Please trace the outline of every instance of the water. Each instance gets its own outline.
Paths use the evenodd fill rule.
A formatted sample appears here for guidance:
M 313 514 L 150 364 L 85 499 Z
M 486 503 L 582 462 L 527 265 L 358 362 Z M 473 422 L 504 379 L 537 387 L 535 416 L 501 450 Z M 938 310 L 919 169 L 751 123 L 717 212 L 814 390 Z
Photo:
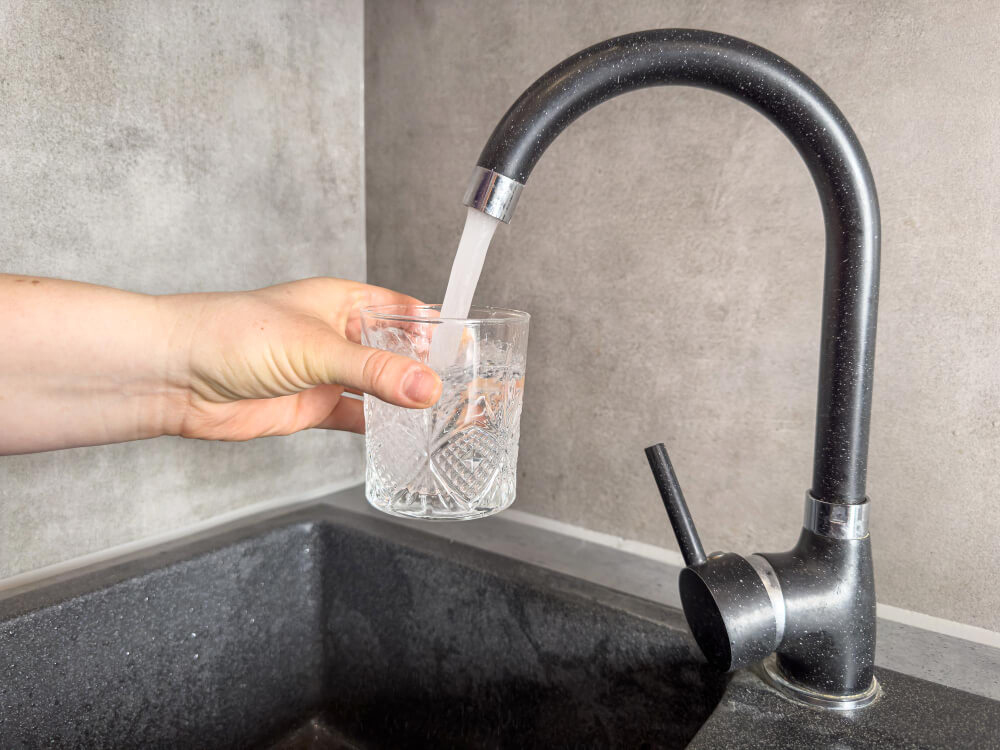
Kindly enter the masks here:
M 500 221 L 474 208 L 468 208 L 465 224 L 452 267 L 440 314 L 441 318 L 463 319 L 467 318 L 490 243 Z M 444 323 L 438 327 L 434 334 L 429 355 L 428 364 L 440 373 L 454 361 L 461 339 L 462 329 L 460 325 Z
M 440 370 L 443 388 L 439 402 L 427 410 L 412 410 L 390 405 L 370 396 L 365 397 L 368 499 L 376 507 L 391 514 L 424 519 L 469 519 L 490 515 L 509 506 L 515 498 L 517 453 L 524 378 L 523 347 L 496 346 L 486 342 L 475 348 L 479 357 Z M 398 332 L 380 331 L 378 335 L 398 337 Z

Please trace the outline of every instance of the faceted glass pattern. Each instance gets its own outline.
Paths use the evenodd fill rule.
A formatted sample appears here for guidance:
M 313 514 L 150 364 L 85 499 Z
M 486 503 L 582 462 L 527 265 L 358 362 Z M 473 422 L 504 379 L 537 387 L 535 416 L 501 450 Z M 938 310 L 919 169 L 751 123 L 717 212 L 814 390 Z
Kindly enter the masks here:
M 492 308 L 472 308 L 469 320 L 438 320 L 438 306 L 388 306 L 366 309 L 362 314 L 362 340 L 365 345 L 405 355 L 425 363 L 447 361 L 451 364 L 435 367 L 444 385 L 438 404 L 426 410 L 413 410 L 391 405 L 367 394 L 365 398 L 367 469 L 366 497 L 373 506 L 392 515 L 431 520 L 464 520 L 489 516 L 510 506 L 515 499 L 517 458 L 529 316 L 522 312 Z M 430 358 L 430 343 L 437 334 L 449 351 L 438 351 Z

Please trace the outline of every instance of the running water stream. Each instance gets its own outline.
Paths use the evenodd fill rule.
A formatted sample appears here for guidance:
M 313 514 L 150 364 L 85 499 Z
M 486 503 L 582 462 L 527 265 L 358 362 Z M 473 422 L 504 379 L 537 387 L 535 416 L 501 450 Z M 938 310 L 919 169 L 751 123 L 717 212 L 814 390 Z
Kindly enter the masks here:
M 466 221 L 453 264 L 440 313 L 441 320 L 467 318 L 490 243 L 500 221 L 475 208 L 468 208 Z M 431 367 L 440 373 L 453 362 L 461 341 L 462 326 L 443 322 L 435 332 L 431 344 L 428 362 Z

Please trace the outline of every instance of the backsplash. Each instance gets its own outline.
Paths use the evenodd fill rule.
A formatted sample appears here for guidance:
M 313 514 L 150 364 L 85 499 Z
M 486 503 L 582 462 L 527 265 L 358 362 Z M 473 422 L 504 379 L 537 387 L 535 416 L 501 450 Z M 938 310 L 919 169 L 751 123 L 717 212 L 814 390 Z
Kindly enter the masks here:
M 440 301 L 464 216 L 461 197 L 483 144 L 503 112 L 534 79 L 569 54 L 607 37 L 650 27 L 704 28 L 743 37 L 786 57 L 821 84 L 851 121 L 872 163 L 882 209 L 882 278 L 869 475 L 877 591 L 880 603 L 1000 631 L 994 572 L 1000 566 L 998 462 L 1000 458 L 1000 302 L 996 174 L 1000 152 L 1000 62 L 995 54 L 996 8 L 988 2 L 970 2 L 959 16 L 943 5 L 842 2 L 685 4 L 660 2 L 541 4 L 518 0 L 501 6 L 464 2 L 366 5 L 366 128 L 369 278 L 434 302 Z M 764 118 L 713 92 L 671 88 L 628 94 L 591 111 L 556 140 L 533 173 L 511 225 L 496 232 L 475 302 L 528 310 L 532 317 L 521 439 L 517 509 L 613 535 L 675 548 L 642 448 L 665 440 L 708 549 L 782 550 L 797 537 L 804 493 L 810 482 L 818 358 L 824 238 L 820 206 L 810 177 L 791 144 Z
M 5 105 L 0 112 L 0 198 L 4 227 L 0 272 L 56 276 L 152 293 L 247 289 L 318 274 L 365 279 L 362 97 L 363 9 L 361 0 L 333 2 L 232 4 L 112 2 L 19 3 L 0 11 L 6 44 L 0 83 Z M 227 444 L 172 439 L 0 458 L 0 578 L 181 527 L 257 502 L 299 497 L 363 479 L 363 440 L 354 435 L 314 430 L 291 437 Z

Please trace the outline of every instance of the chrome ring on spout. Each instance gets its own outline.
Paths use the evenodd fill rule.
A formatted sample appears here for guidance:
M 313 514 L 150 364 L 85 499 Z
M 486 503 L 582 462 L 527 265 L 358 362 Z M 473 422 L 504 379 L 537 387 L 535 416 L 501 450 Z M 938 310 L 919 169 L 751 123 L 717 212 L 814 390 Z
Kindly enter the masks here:
M 474 171 L 463 200 L 464 205 L 477 209 L 505 223 L 509 224 L 524 184 L 492 170 L 477 165 Z

